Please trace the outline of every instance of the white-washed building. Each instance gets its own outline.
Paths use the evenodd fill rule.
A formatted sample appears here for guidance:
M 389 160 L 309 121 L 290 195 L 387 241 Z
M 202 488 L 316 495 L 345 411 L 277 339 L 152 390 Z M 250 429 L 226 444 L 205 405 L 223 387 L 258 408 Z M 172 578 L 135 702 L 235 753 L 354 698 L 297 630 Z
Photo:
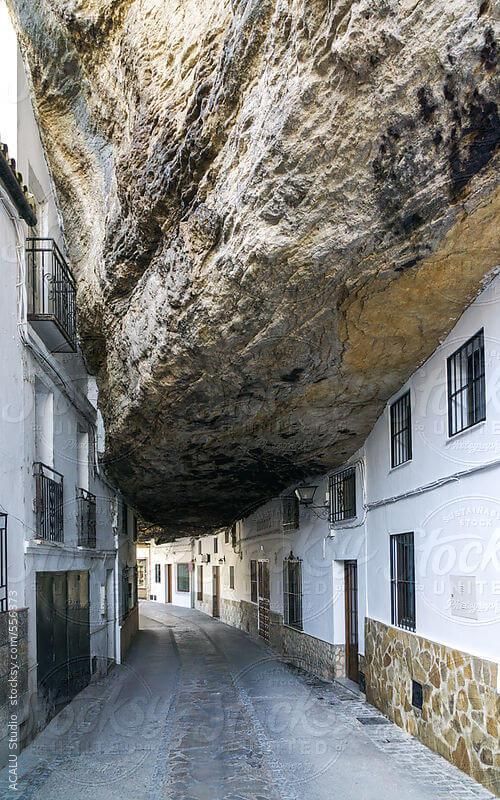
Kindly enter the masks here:
M 299 487 L 300 505 L 292 487 L 225 531 L 193 541 L 194 607 L 262 637 L 292 662 L 325 678 L 356 681 L 369 699 L 402 727 L 499 794 L 500 785 L 500 275 L 492 279 L 435 352 L 392 397 L 360 450 L 342 468 Z M 156 563 L 158 547 L 149 549 L 149 563 Z
M 32 108 L 16 38 L 4 4 L 0 3 L 0 42 L 3 53 L 3 73 L 0 80 L 0 242 L 0 647 L 2 651 L 0 683 L 0 715 L 1 721 L 0 762 L 7 760 L 7 734 L 15 736 L 22 747 L 64 703 L 93 678 L 107 672 L 110 662 L 119 661 L 137 626 L 135 575 L 135 517 L 106 478 L 100 466 L 98 426 L 97 390 L 77 344 L 76 286 L 68 264 L 51 181 Z M 12 730 L 2 723 L 11 721 Z

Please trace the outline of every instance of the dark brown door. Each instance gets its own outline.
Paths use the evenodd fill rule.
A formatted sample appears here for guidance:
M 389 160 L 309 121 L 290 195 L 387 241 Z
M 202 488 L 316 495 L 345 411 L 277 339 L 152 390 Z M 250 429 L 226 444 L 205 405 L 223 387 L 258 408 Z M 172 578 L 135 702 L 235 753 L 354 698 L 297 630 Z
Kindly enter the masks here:
M 345 601 L 346 623 L 346 676 L 357 683 L 359 680 L 358 661 L 358 596 L 357 573 L 357 561 L 345 561 Z
M 172 565 L 167 563 L 167 572 L 166 576 L 167 588 L 166 586 L 167 591 L 166 593 L 167 599 L 167 603 L 172 603 Z
M 213 566 L 213 606 L 212 611 L 213 617 L 219 618 L 220 614 L 219 599 L 220 585 L 220 581 L 219 572 L 220 568 L 217 566 Z
M 270 635 L 270 592 L 269 569 L 269 563 L 266 561 L 258 561 L 258 631 L 260 636 L 267 641 L 269 641 Z

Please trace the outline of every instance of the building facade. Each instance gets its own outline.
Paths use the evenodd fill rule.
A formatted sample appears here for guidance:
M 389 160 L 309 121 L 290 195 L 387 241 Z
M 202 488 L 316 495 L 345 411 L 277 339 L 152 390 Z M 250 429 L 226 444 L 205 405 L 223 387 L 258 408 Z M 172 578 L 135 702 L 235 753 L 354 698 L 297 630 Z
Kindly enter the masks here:
M 135 516 L 106 477 L 101 467 L 102 427 L 97 408 L 97 390 L 77 344 L 76 287 L 66 256 L 52 184 L 33 112 L 16 38 L 4 5 L 0 3 L 1 41 L 8 68 L 0 79 L 1 137 L 9 138 L 0 151 L 0 355 L 0 456 L 0 645 L 1 651 L 0 712 L 1 720 L 0 763 L 5 763 L 10 752 L 21 748 L 69 700 L 94 677 L 105 674 L 110 664 L 119 661 L 137 627 L 135 530 Z
M 370 701 L 400 726 L 500 795 L 500 332 L 500 276 L 488 283 L 440 346 L 389 401 L 361 449 L 341 468 L 299 487 L 292 487 L 225 531 L 193 540 L 191 554 L 194 607 L 263 638 L 293 663 L 324 678 L 356 682 Z M 151 545 L 147 554 L 152 573 L 159 548 Z M 177 559 L 176 542 L 168 547 L 172 563 Z M 156 592 L 157 601 L 164 602 L 165 591 Z

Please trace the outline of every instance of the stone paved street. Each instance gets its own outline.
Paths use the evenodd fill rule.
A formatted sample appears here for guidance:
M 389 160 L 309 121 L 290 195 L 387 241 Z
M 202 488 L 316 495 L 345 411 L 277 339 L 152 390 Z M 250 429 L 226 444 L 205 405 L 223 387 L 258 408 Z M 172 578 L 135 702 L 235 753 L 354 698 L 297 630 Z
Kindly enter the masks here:
M 493 797 L 484 789 L 390 723 L 376 711 L 346 689 L 319 681 L 281 662 L 264 644 L 195 611 L 143 602 L 141 610 L 141 629 L 126 664 L 116 667 L 107 678 L 89 686 L 59 714 L 19 758 L 20 783 L 18 793 L 7 791 L 5 771 L 1 774 L 0 798 L 16 796 L 25 800 L 213 800 L 417 800 L 455 800 Z

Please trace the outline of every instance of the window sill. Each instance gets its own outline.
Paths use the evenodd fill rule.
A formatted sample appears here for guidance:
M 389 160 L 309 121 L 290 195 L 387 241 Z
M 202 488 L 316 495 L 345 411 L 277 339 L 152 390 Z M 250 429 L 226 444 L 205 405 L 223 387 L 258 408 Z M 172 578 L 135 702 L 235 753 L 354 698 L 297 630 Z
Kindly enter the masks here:
M 451 436 L 447 436 L 445 443 L 445 447 L 452 443 L 456 440 L 464 436 L 485 426 L 486 426 L 486 418 L 456 433 Z
M 407 466 L 412 463 L 413 459 L 414 458 L 411 458 L 395 466 L 389 468 L 388 474 L 390 474 L 401 469 L 402 468 Z

